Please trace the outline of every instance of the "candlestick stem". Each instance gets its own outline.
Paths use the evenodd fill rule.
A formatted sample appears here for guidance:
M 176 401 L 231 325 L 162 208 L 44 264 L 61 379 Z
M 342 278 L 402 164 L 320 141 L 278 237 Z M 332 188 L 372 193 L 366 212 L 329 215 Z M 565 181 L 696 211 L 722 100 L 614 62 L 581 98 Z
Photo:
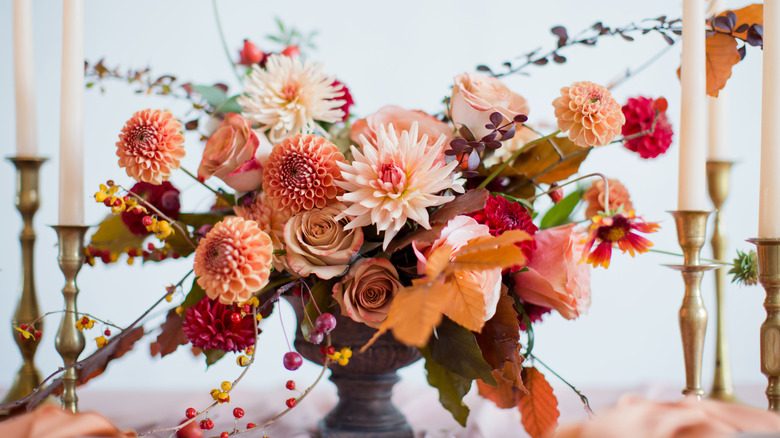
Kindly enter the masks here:
M 703 265 L 700 261 L 700 251 L 705 242 L 706 236 L 706 221 L 711 212 L 696 210 L 671 211 L 675 220 L 679 244 L 683 252 L 684 260 L 684 265 L 666 265 L 669 267 L 681 271 L 685 287 L 685 292 L 679 314 L 679 319 L 685 364 L 686 384 L 682 392 L 685 396 L 693 396 L 700 398 L 704 393 L 701 384 L 701 377 L 702 359 L 707 320 L 707 312 L 701 294 L 701 280 L 704 272 L 720 265 Z
M 724 296 L 726 285 L 726 268 L 715 269 L 716 323 L 716 340 L 715 365 L 713 383 L 709 398 L 727 402 L 736 402 L 731 377 L 728 343 L 726 333 L 725 307 Z M 733 161 L 707 161 L 707 179 L 709 196 L 715 208 L 714 230 L 710 241 L 714 260 L 726 260 L 727 240 L 724 221 L 721 213 L 723 205 L 728 197 L 730 177 L 730 171 Z
M 57 351 L 63 359 L 64 366 L 68 367 L 77 361 L 78 357 L 85 348 L 85 340 L 83 334 L 75 326 L 78 317 L 77 312 L 77 297 L 79 290 L 76 283 L 76 278 L 85 261 L 84 246 L 84 238 L 88 227 L 75 225 L 60 225 L 53 227 L 57 233 L 59 250 L 58 255 L 59 266 L 65 277 L 65 285 L 62 291 L 65 302 L 65 311 L 55 341 L 55 346 Z M 62 378 L 63 384 L 63 392 L 61 398 L 63 408 L 72 412 L 78 412 L 77 403 L 76 386 L 79 374 L 74 366 L 65 371 Z
M 768 382 L 766 392 L 769 410 L 780 413 L 780 263 L 780 239 L 772 238 L 747 239 L 757 246 L 758 266 L 758 278 L 766 292 L 766 298 L 764 304 L 767 314 L 766 318 L 760 329 L 760 364 L 762 373 L 766 375 Z
M 40 205 L 39 178 L 39 169 L 47 158 L 23 157 L 12 157 L 8 159 L 13 163 L 17 171 L 15 205 L 22 217 L 23 227 L 19 238 L 21 246 L 21 294 L 14 314 L 11 321 L 11 326 L 12 335 L 22 355 L 23 363 L 16 375 L 11 388 L 6 395 L 2 402 L 7 402 L 19 399 L 29 394 L 41 381 L 41 375 L 34 363 L 34 359 L 40 340 L 39 338 L 24 339 L 19 336 L 19 332 L 13 328 L 22 323 L 28 324 L 40 316 L 40 312 L 35 289 L 34 262 L 34 246 L 36 238 L 33 222 L 34 216 Z M 43 320 L 34 327 L 35 330 L 43 330 Z

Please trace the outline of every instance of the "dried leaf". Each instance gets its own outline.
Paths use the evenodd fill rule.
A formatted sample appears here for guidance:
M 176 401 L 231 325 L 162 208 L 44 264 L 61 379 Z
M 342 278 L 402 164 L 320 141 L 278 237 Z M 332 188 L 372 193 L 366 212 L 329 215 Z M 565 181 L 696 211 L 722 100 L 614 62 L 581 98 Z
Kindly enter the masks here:
M 467 272 L 461 271 L 457 271 L 446 284 L 448 299 L 443 307 L 443 313 L 455 322 L 468 329 L 475 332 L 480 332 L 484 324 L 487 313 L 486 309 L 487 305 L 485 295 L 482 293 L 481 284 L 475 284 L 474 277 Z
M 555 396 L 552 388 L 541 373 L 535 367 L 528 367 L 523 369 L 523 381 L 529 393 L 521 395 L 518 402 L 518 406 L 521 413 L 521 420 L 528 434 L 533 438 L 541 438 L 547 436 L 553 432 L 557 426 L 559 415 L 557 398 Z
M 166 320 L 161 327 L 162 331 L 157 337 L 156 341 L 150 344 L 150 351 L 152 356 L 160 355 L 161 358 L 174 352 L 179 346 L 188 344 L 189 342 L 182 330 L 182 317 L 177 314 L 174 308 L 168 311 Z
M 523 360 L 519 353 L 520 341 L 518 313 L 514 306 L 513 298 L 507 295 L 502 295 L 498 302 L 495 315 L 487 321 L 481 332 L 475 335 L 484 359 L 495 370 L 501 370 L 507 361 L 520 365 Z
M 140 248 L 147 236 L 137 236 L 130 232 L 123 222 L 120 215 L 115 215 L 111 214 L 104 219 L 100 224 L 97 231 L 90 237 L 90 245 L 97 249 L 107 249 L 113 253 L 121 253 L 131 248 Z
M 396 339 L 404 344 L 416 346 L 420 348 L 427 344 L 434 327 L 440 323 L 442 318 L 442 311 L 448 304 L 451 294 L 449 290 L 450 285 L 438 280 L 430 285 L 418 280 L 412 285 L 401 290 L 394 299 L 386 320 L 382 323 L 378 332 L 367 345 L 361 348 L 363 352 L 380 335 L 391 329 Z
M 740 61 L 740 56 L 737 47 L 737 42 L 735 38 L 727 34 L 716 32 L 706 38 L 706 61 L 707 83 L 707 94 L 714 97 L 718 96 L 719 92 L 725 85 L 732 73 L 732 67 Z
M 459 271 L 484 270 L 498 268 L 504 269 L 513 266 L 521 265 L 525 264 L 526 260 L 521 248 L 513 244 L 493 249 L 477 250 L 458 255 L 451 265 Z
M 462 256 L 473 252 L 491 250 L 500 250 L 520 242 L 533 239 L 528 233 L 522 230 L 508 230 L 497 236 L 482 236 L 471 240 L 454 255 L 454 261 L 457 262 Z
M 444 271 L 450 263 L 450 258 L 452 254 L 452 246 L 444 245 L 434 250 L 429 256 L 425 268 L 425 273 L 428 278 L 432 280 L 438 278 Z
M 592 148 L 578 146 L 566 137 L 557 137 L 534 145 L 521 153 L 515 161 L 502 172 L 501 176 L 513 177 L 522 176 L 537 183 L 551 184 L 555 182 L 561 181 L 578 172 L 580 166 L 587 156 Z
M 106 369 L 110 361 L 120 358 L 134 347 L 135 343 L 145 334 L 142 326 L 138 326 L 126 332 L 123 332 L 113 339 L 82 363 L 78 373 L 79 375 L 78 384 L 82 385 L 103 373 Z
M 737 25 L 733 27 L 738 31 L 733 33 L 733 35 L 744 40 L 747 38 L 747 28 L 742 29 L 739 27 L 743 24 L 747 24 L 749 25 L 756 24 L 763 25 L 763 4 L 758 3 L 756 4 L 752 4 L 733 11 L 733 12 L 737 17 Z M 730 11 L 725 11 L 717 15 L 720 16 L 726 16 Z
M 490 385 L 482 380 L 477 380 L 478 393 L 483 397 L 494 402 L 496 406 L 502 409 L 508 409 L 517 406 L 519 401 L 528 391 L 523 384 L 521 377 L 521 367 L 507 361 L 502 369 L 496 369 L 492 371 L 493 376 L 498 383 L 497 387 Z

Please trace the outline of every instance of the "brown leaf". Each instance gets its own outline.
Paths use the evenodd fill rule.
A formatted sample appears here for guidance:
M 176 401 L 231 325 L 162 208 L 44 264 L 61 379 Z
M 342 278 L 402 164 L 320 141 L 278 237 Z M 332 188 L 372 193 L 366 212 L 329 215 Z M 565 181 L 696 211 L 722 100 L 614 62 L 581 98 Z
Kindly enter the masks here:
M 732 73 L 732 67 L 740 61 L 736 39 L 730 35 L 718 32 L 715 32 L 706 38 L 706 63 L 707 85 L 707 94 L 714 97 L 718 96 L 719 92 L 725 85 Z
M 169 354 L 173 353 L 179 346 L 188 344 L 189 342 L 182 330 L 182 318 L 176 313 L 175 309 L 171 309 L 168 313 L 166 320 L 161 327 L 161 332 L 157 337 L 156 341 L 150 344 L 150 351 L 152 356 L 160 355 L 160 357 L 164 357 Z
M 498 386 L 493 386 L 488 384 L 481 380 L 477 380 L 478 391 L 481 396 L 494 402 L 496 406 L 502 409 L 512 408 L 518 405 L 519 400 L 523 395 L 529 393 L 523 384 L 521 377 L 521 367 L 507 361 L 502 369 L 495 369 L 491 372 L 498 383 Z
M 514 306 L 512 297 L 502 294 L 497 305 L 496 312 L 492 318 L 487 321 L 481 332 L 475 334 L 478 345 L 486 362 L 495 370 L 501 369 L 507 361 L 520 364 L 523 360 L 519 353 L 520 339 L 518 314 Z
M 549 435 L 556 429 L 558 422 L 559 415 L 557 398 L 555 396 L 552 388 L 541 373 L 534 367 L 528 367 L 523 369 L 523 381 L 529 393 L 520 396 L 518 403 L 518 407 L 521 413 L 521 420 L 528 434 L 533 438 L 541 438 Z
M 106 369 L 111 360 L 120 358 L 134 347 L 135 343 L 144 335 L 144 330 L 141 325 L 121 334 L 121 335 L 110 341 L 85 361 L 83 361 L 78 373 L 79 375 L 78 384 L 82 385 L 103 373 Z
M 517 158 L 501 175 L 506 176 L 522 176 L 537 183 L 549 184 L 563 180 L 578 172 L 580 166 L 587 156 L 592 148 L 578 146 L 566 137 L 557 137 L 534 145 L 523 152 Z
M 441 230 L 445 227 L 444 223 L 432 224 L 430 231 L 421 227 L 399 239 L 394 239 L 389 245 L 386 251 L 389 255 L 408 246 L 413 242 L 424 243 L 430 243 L 437 239 L 441 235 Z

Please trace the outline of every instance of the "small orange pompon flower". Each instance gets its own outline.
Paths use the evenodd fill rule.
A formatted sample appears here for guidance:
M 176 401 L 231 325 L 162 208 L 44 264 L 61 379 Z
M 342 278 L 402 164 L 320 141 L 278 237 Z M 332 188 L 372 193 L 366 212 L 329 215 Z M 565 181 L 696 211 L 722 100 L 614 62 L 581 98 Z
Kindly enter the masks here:
M 660 227 L 657 223 L 647 222 L 636 216 L 633 210 L 626 212 L 619 212 L 610 216 L 600 213 L 592 218 L 592 223 L 589 228 L 589 237 L 585 243 L 584 252 L 587 256 L 586 263 L 591 264 L 594 268 L 600 265 L 607 269 L 610 262 L 613 247 L 615 243 L 623 253 L 629 252 L 632 257 L 637 253 L 647 252 L 654 244 L 647 239 L 633 232 L 634 230 L 644 233 L 656 232 Z M 592 253 L 591 248 L 598 240 L 598 244 Z

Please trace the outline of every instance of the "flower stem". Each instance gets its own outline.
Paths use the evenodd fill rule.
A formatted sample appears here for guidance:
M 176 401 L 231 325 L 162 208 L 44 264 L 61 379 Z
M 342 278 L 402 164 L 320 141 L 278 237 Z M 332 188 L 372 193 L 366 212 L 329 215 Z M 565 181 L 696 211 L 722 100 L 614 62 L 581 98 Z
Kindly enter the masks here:
M 595 415 L 591 408 L 587 397 L 575 387 L 542 361 L 536 356 L 530 353 L 528 354 L 532 359 L 540 364 L 551 373 L 574 391 L 580 398 L 583 404 L 586 411 L 590 415 Z
M 201 180 L 195 175 L 183 167 L 179 167 L 182 171 L 204 187 L 229 204 L 232 204 L 231 200 L 227 198 L 224 194 L 217 190 L 211 187 Z
M 539 138 L 527 143 L 516 151 L 505 161 L 492 172 L 476 189 L 480 189 L 485 187 L 494 179 L 512 162 L 524 151 L 528 148 L 534 145 L 550 139 L 550 138 L 554 137 L 562 131 L 557 130 L 552 133 L 546 136 Z
M 719 264 L 729 266 L 734 266 L 734 263 L 705 258 L 700 258 L 700 260 L 715 264 Z M 650 252 L 680 257 L 684 257 L 682 254 L 666 251 L 654 249 L 649 249 Z
M 242 84 L 242 79 L 230 55 L 230 52 L 227 46 L 217 6 L 217 0 L 212 0 L 212 3 L 215 16 L 215 20 L 217 25 L 218 31 L 223 48 L 223 49 L 228 60 L 239 83 Z

